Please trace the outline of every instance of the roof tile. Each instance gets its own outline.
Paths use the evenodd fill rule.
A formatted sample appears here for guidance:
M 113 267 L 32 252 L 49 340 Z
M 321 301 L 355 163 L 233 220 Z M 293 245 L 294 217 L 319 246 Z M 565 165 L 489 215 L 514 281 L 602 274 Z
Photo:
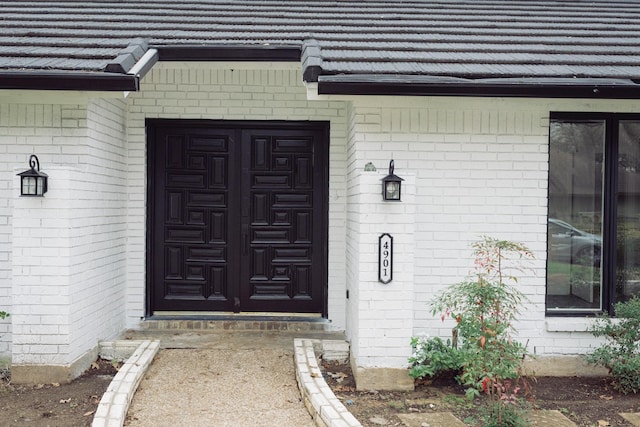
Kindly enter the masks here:
M 222 45 L 257 46 L 267 44 L 303 47 L 303 67 L 314 67 L 308 75 L 333 74 L 402 74 L 444 76 L 469 78 L 538 77 L 563 78 L 572 77 L 640 79 L 640 3 L 634 0 L 559 1 L 545 0 L 369 0 L 365 2 L 345 0 L 181 0 L 118 0 L 54 1 L 12 0 L 0 4 L 0 71 L 53 70 L 102 73 L 106 69 L 126 74 L 132 59 L 140 57 L 123 51 L 139 38 L 147 40 L 150 47 L 185 45 L 217 46 Z M 124 66 L 122 54 L 131 55 Z

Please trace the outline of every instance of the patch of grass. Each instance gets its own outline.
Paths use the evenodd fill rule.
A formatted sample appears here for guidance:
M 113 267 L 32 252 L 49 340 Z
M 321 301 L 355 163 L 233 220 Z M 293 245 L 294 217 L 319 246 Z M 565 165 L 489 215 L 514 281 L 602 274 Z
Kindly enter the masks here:
M 465 418 L 464 418 L 463 422 L 467 425 L 477 425 L 479 421 L 478 420 L 476 417 L 470 416 Z
M 467 398 L 462 396 L 452 395 L 447 395 L 443 397 L 443 402 L 449 405 L 461 407 L 465 409 L 469 409 L 474 407 L 474 403 Z
M 400 401 L 392 400 L 388 402 L 388 406 L 393 409 L 400 410 L 404 410 L 406 406 L 404 402 Z

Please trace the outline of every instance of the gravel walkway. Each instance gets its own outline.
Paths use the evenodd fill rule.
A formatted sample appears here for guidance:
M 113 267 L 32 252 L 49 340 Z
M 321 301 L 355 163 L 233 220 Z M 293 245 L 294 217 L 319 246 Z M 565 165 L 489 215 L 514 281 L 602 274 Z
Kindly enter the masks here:
M 125 426 L 136 427 L 214 426 L 218 427 L 233 426 L 313 427 L 314 423 L 303 403 L 295 379 L 293 352 L 293 340 L 282 337 L 257 337 L 253 334 L 254 341 L 247 341 L 248 336 L 230 334 L 211 340 L 206 344 L 193 347 L 193 339 L 185 346 L 183 341 L 176 346 L 189 348 L 164 348 L 158 353 L 139 386 L 128 412 Z

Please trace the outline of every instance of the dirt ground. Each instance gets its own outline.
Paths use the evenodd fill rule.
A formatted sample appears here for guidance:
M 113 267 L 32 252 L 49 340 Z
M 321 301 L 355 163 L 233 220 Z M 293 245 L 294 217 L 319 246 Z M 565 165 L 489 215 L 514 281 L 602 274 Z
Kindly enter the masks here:
M 104 360 L 98 360 L 80 377 L 68 384 L 41 384 L 33 386 L 11 384 L 8 372 L 0 371 L 0 425 L 4 427 L 82 427 L 91 425 L 95 411 L 103 394 L 117 371 L 118 366 Z
M 450 411 L 469 426 L 478 427 L 473 422 L 477 417 L 477 403 L 469 403 L 464 396 L 464 390 L 451 378 L 442 378 L 435 381 L 416 381 L 416 390 L 409 392 L 355 391 L 355 385 L 349 366 L 330 362 L 323 362 L 323 373 L 329 386 L 346 407 L 365 427 L 394 426 L 403 425 L 395 414 L 402 413 L 437 411 Z M 604 426 L 609 427 L 634 427 L 617 414 L 621 412 L 640 412 L 640 395 L 633 394 L 625 395 L 614 391 L 605 377 L 540 377 L 530 381 L 534 405 L 538 408 L 558 410 L 580 427 Z
M 86 373 L 69 384 L 42 384 L 34 386 L 12 385 L 4 372 L 0 372 L 0 425 L 8 427 L 77 427 L 90 426 L 100 399 L 118 369 L 110 361 L 99 360 Z M 324 362 L 323 368 L 326 381 L 337 396 L 365 427 L 402 426 L 395 414 L 402 413 L 437 411 L 451 411 L 462 420 L 468 420 L 476 414 L 476 406 L 465 401 L 463 389 L 450 378 L 445 378 L 434 381 L 417 381 L 415 392 L 355 391 L 355 385 L 349 365 Z M 624 395 L 613 391 L 606 378 L 575 378 L 539 377 L 532 384 L 534 403 L 537 408 L 558 410 L 581 427 L 601 426 L 620 427 L 633 427 L 619 415 L 620 412 L 640 412 L 640 395 Z

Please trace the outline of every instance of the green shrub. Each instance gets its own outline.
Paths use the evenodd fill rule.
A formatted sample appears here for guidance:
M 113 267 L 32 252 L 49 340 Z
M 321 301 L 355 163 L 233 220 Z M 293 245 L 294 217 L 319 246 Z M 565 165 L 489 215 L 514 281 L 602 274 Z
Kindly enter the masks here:
M 409 360 L 412 365 L 410 375 L 414 377 L 433 376 L 446 370 L 454 369 L 461 371 L 455 379 L 466 388 L 466 395 L 471 399 L 483 393 L 487 396 L 484 417 L 485 426 L 518 427 L 530 424 L 524 408 L 526 403 L 520 396 L 521 389 L 530 394 L 530 387 L 515 385 L 525 381 L 521 376 L 523 360 L 527 353 L 525 346 L 511 337 L 515 331 L 513 325 L 525 296 L 514 286 L 518 280 L 512 273 L 522 270 L 522 261 L 532 258 L 532 254 L 523 244 L 486 237 L 473 244 L 475 260 L 475 274 L 460 282 L 449 287 L 431 303 L 432 314 L 439 314 L 443 321 L 450 317 L 455 320 L 454 336 L 462 341 L 458 347 L 438 338 L 424 339 L 412 338 L 414 353 Z
M 513 379 L 519 377 L 523 359 L 526 352 L 524 345 L 512 339 L 513 323 L 519 313 L 519 308 L 525 297 L 514 285 L 518 279 L 510 273 L 521 270 L 521 260 L 533 258 L 530 251 L 520 243 L 486 237 L 473 244 L 476 270 L 475 275 L 447 288 L 443 293 L 432 302 L 432 314 L 440 313 L 442 321 L 449 316 L 456 320 L 457 334 L 462 341 L 459 351 L 459 359 L 463 370 L 459 377 L 460 383 L 466 386 L 469 397 L 478 395 L 483 391 L 489 394 L 493 393 L 493 387 L 486 385 L 500 383 L 506 379 Z
M 6 312 L 2 311 L 0 311 L 0 320 L 10 316 L 10 314 Z
M 462 365 L 459 351 L 453 348 L 450 340 L 444 341 L 438 337 L 431 338 L 427 337 L 412 337 L 411 342 L 413 352 L 409 360 L 411 367 L 409 375 L 414 378 L 422 378 L 426 376 L 433 377 L 450 373 L 456 375 L 461 369 Z
M 640 389 L 640 298 L 635 296 L 625 302 L 620 302 L 614 305 L 615 320 L 605 314 L 597 319 L 589 330 L 595 337 L 605 337 L 605 343 L 591 353 L 587 355 L 587 361 L 592 364 L 602 366 L 608 369 L 612 379 L 612 384 L 615 389 L 625 394 L 632 392 L 637 393 Z

